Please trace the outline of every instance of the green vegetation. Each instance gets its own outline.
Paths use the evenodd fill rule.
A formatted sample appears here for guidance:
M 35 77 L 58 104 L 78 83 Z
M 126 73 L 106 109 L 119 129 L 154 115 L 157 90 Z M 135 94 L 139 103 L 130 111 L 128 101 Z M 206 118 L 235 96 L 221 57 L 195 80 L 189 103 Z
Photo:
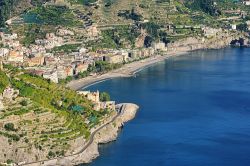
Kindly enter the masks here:
M 0 0 L 0 27 L 1 27 L 5 26 L 5 22 L 8 18 L 10 15 L 11 11 L 12 11 L 15 4 L 16 4 L 17 0 Z
M 16 134 L 8 134 L 10 133 L 0 131 L 0 135 L 2 135 L 10 139 L 8 140 L 11 141 L 16 141 L 16 142 L 20 140 L 20 136 L 19 136 Z
M 130 26 L 125 26 L 120 25 L 122 26 L 117 26 L 112 29 L 103 30 L 102 33 L 102 39 L 97 41 L 98 42 L 94 41 L 87 43 L 89 47 L 90 46 L 94 50 L 105 48 L 126 48 L 131 46 L 134 47 L 136 38 L 139 36 L 140 32 L 137 28 L 138 27 Z
M 16 130 L 13 123 L 8 123 L 4 125 L 5 130 L 10 131 L 16 131 Z
M 100 95 L 100 100 L 103 101 L 110 101 L 110 95 L 106 92 L 102 92 Z
M 28 105 L 28 101 L 27 100 L 23 100 L 19 103 L 23 106 L 27 106 Z
M 50 25 L 38 24 L 23 24 L 21 25 L 12 25 L 10 29 L 11 29 L 11 31 L 18 34 L 20 42 L 26 46 L 30 46 L 29 45 L 34 43 L 35 41 L 35 39 L 41 39 L 45 38 L 47 32 L 48 33 L 55 33 L 55 26 Z
M 118 13 L 119 18 L 120 17 L 124 17 L 126 19 L 130 19 L 136 21 L 141 21 L 142 19 L 142 15 L 141 15 L 137 13 L 136 12 L 134 8 L 130 11 L 129 10 L 121 11 Z
M 78 49 L 80 45 L 81 44 L 66 44 L 68 45 L 64 45 L 57 47 L 53 48 L 52 51 L 52 52 L 56 52 L 56 53 L 60 52 L 65 53 L 69 53 L 73 52 L 78 51 Z
M 18 116 L 23 115 L 29 112 L 30 112 L 30 111 L 24 108 L 20 108 L 22 109 L 13 110 L 2 115 L 0 115 L 0 119 L 3 119 L 9 116 L 14 115 L 20 115 Z
M 88 6 L 89 5 L 93 4 L 94 3 L 98 1 L 96 0 L 77 0 L 79 1 L 83 3 L 83 4 Z
M 54 25 L 71 26 L 80 26 L 81 24 L 75 17 L 71 10 L 68 8 L 64 6 L 48 6 L 46 7 L 42 6 L 36 8 L 29 12 L 32 14 L 35 14 L 39 20 L 40 19 L 44 24 Z
M 52 158 L 58 156 L 63 156 L 70 146 L 68 143 L 76 138 L 83 137 L 89 140 L 90 134 L 90 129 L 99 124 L 107 114 L 113 113 L 108 110 L 97 111 L 93 109 L 94 104 L 88 100 L 83 96 L 78 94 L 74 91 L 53 83 L 40 77 L 27 74 L 23 70 L 19 70 L 9 65 L 4 67 L 8 70 L 8 75 L 10 76 L 5 78 L 10 82 L 8 82 L 14 89 L 18 89 L 20 93 L 18 97 L 6 104 L 6 108 L 0 112 L 0 121 L 9 118 L 9 123 L 6 123 L 0 131 L 0 135 L 8 138 L 9 144 L 25 144 L 29 147 L 33 146 L 42 151 L 44 146 L 50 148 L 50 152 L 47 157 Z M 1 71 L 1 76 L 6 75 L 5 72 Z M 13 118 L 18 120 L 14 122 Z M 105 97 L 107 101 L 109 97 Z
M 6 88 L 9 84 L 9 79 L 6 74 L 2 71 L 0 69 L 0 79 L 1 77 L 0 82 L 0 94 L 3 93 L 4 89 L 6 89 Z
M 121 67 L 122 64 L 111 64 L 107 62 L 101 61 L 97 61 L 95 64 L 94 69 L 92 69 L 96 72 L 104 73 L 105 72 L 116 69 Z

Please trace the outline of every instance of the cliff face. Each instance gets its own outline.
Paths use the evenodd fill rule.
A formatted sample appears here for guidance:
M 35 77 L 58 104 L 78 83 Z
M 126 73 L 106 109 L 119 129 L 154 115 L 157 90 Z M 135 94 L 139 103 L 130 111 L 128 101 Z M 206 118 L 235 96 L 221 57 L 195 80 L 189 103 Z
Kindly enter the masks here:
M 203 49 L 218 49 L 223 48 L 229 46 L 232 41 L 236 39 L 236 40 L 240 40 L 238 39 L 242 38 L 247 41 L 249 41 L 249 38 L 247 34 L 243 33 L 235 32 L 231 32 L 225 31 L 208 38 L 202 37 L 191 37 L 184 39 L 178 41 L 173 43 L 168 44 L 167 49 L 168 47 L 168 51 L 189 51 Z

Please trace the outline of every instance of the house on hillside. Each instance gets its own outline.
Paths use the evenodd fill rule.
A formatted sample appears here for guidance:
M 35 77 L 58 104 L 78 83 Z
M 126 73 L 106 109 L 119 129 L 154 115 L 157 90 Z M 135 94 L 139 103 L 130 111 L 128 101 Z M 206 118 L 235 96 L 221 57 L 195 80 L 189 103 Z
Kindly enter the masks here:
M 10 87 L 8 87 L 3 91 L 2 96 L 3 98 L 11 100 L 15 98 L 19 95 L 19 90 L 16 90 Z
M 23 63 L 24 59 L 24 57 L 23 52 L 19 51 L 10 51 L 8 57 L 8 61 L 11 62 L 19 62 Z
M 44 73 L 43 74 L 43 78 L 48 79 L 53 82 L 56 83 L 58 83 L 59 80 L 58 79 L 57 71 L 48 71 Z

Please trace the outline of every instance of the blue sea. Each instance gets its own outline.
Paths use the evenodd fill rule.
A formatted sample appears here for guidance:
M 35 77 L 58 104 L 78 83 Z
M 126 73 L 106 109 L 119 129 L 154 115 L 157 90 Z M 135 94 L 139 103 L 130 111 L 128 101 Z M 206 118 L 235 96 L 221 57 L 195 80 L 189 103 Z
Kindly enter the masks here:
M 246 48 L 225 48 L 227 49 L 216 50 L 198 51 L 190 53 L 178 57 L 174 57 L 145 69 L 138 73 L 136 77 L 112 79 L 92 86 L 87 88 L 94 91 L 97 90 L 109 92 L 113 100 L 120 102 L 130 102 L 138 104 L 141 107 L 135 119 L 126 124 L 120 133 L 117 141 L 104 145 L 100 145 L 100 157 L 87 166 L 250 166 L 250 49 Z

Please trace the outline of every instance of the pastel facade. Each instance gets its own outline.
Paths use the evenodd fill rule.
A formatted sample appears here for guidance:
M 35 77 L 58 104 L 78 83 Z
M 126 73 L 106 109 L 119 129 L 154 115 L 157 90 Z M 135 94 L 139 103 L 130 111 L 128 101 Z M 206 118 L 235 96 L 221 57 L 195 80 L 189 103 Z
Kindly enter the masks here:
M 24 61 L 24 57 L 23 52 L 17 51 L 11 51 L 9 52 L 8 61 L 11 62 L 23 62 Z

